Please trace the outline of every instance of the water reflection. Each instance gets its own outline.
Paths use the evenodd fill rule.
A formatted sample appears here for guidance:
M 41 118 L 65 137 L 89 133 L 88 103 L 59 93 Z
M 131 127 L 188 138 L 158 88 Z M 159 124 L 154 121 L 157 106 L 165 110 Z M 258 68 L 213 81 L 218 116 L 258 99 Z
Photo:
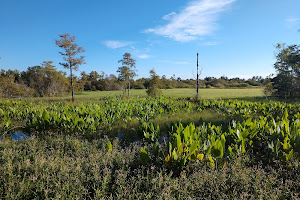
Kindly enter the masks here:
M 120 132 L 120 134 L 119 132 L 117 136 L 120 141 L 124 136 L 125 134 L 122 132 Z
M 19 140 L 24 140 L 29 138 L 30 137 L 25 134 L 21 132 L 15 131 L 17 132 L 12 133 L 12 139 L 14 140 L 21 141 Z
M 26 140 L 27 139 L 31 136 L 33 136 L 33 133 L 29 134 L 26 134 L 18 131 L 14 131 L 16 132 L 11 133 L 11 139 L 14 140 L 18 141 L 22 140 Z M 0 141 L 4 140 L 3 139 L 3 136 L 0 136 Z

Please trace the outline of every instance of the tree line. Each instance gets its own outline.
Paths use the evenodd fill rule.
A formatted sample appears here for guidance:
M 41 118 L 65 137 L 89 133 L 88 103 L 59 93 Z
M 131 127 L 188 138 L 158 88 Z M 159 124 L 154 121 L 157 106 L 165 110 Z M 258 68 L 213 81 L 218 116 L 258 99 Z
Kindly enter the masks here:
M 28 67 L 26 71 L 12 70 L 5 70 L 1 69 L 0 74 L 0 97 L 26 97 L 30 96 L 41 97 L 45 97 L 64 96 L 72 91 L 70 80 L 71 76 L 67 76 L 66 72 L 60 71 L 57 70 L 52 61 L 44 61 L 39 65 Z M 73 82 L 74 92 L 89 91 L 104 91 L 123 90 L 128 96 L 128 85 L 130 84 L 130 89 L 147 89 L 152 88 L 157 97 L 160 93 L 157 89 L 188 88 L 196 88 L 196 79 L 182 79 L 174 75 L 168 78 L 165 75 L 161 76 L 157 75 L 155 71 L 151 70 L 149 73 L 149 77 L 136 79 L 128 78 L 121 73 L 117 74 L 109 74 L 109 75 L 102 71 L 98 73 L 97 71 L 92 71 L 89 73 L 82 71 L 79 76 L 73 76 Z M 213 77 L 206 77 L 199 82 L 200 88 L 228 88 L 262 86 L 266 81 L 266 79 L 259 76 L 252 77 L 251 79 L 229 78 L 223 76 L 219 78 Z
M 74 100 L 74 93 L 82 91 L 100 91 L 123 90 L 124 95 L 130 95 L 130 89 L 147 89 L 147 93 L 151 96 L 157 96 L 161 94 L 161 89 L 184 88 L 196 88 L 197 83 L 195 79 L 183 79 L 173 74 L 169 79 L 164 75 L 160 77 L 153 69 L 149 71 L 149 77 L 145 78 L 133 79 L 137 76 L 136 69 L 136 62 L 128 51 L 123 55 L 122 59 L 118 61 L 121 65 L 116 71 L 118 75 L 112 74 L 107 75 L 103 72 L 92 71 L 89 73 L 82 71 L 79 76 L 74 76 L 74 71 L 76 71 L 80 65 L 85 63 L 84 56 L 81 55 L 85 50 L 75 42 L 75 37 L 68 34 L 59 34 L 59 39 L 55 41 L 56 45 L 62 49 L 62 52 L 58 52 L 62 55 L 64 62 L 58 63 L 71 71 L 68 77 L 66 72 L 57 70 L 52 61 L 44 61 L 39 65 L 28 67 L 26 71 L 10 70 L 1 70 L 0 75 L 0 97 L 11 97 L 34 96 L 44 97 L 63 96 L 70 92 L 72 93 L 72 100 Z M 273 65 L 277 73 L 273 78 L 268 77 L 254 76 L 250 79 L 230 78 L 223 76 L 219 78 L 213 77 L 207 77 L 199 80 L 199 88 L 229 88 L 252 87 L 265 87 L 265 93 L 268 94 L 286 98 L 293 97 L 300 97 L 300 45 L 292 45 L 278 44 L 276 47 L 278 51 L 276 55 L 277 62 Z

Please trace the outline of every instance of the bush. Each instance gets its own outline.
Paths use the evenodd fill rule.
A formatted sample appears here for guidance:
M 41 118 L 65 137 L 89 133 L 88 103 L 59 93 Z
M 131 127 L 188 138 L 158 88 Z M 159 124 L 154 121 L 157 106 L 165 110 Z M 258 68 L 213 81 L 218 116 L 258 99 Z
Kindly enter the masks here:
M 224 86 L 225 85 L 217 84 L 214 86 L 217 88 L 223 88 Z
M 149 96 L 153 97 L 160 96 L 162 92 L 161 91 L 159 88 L 161 85 L 161 83 L 159 77 L 153 69 L 151 70 L 150 71 L 150 77 L 151 75 L 150 79 L 149 84 L 147 91 L 146 91 Z
M 162 92 L 159 88 L 152 86 L 150 86 L 147 91 L 146 91 L 149 96 L 152 97 L 161 96 Z

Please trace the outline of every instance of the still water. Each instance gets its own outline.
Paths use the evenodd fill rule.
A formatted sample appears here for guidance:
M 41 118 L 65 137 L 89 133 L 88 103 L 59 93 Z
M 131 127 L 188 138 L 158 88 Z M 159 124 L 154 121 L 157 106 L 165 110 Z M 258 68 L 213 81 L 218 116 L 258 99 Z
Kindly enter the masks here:
M 22 140 L 26 140 L 27 139 L 31 136 L 33 136 L 33 133 L 29 134 L 27 134 L 17 131 L 14 132 L 9 135 L 11 135 L 11 139 L 14 140 L 18 141 Z M 0 136 L 0 141 L 2 141 L 3 137 L 4 136 Z

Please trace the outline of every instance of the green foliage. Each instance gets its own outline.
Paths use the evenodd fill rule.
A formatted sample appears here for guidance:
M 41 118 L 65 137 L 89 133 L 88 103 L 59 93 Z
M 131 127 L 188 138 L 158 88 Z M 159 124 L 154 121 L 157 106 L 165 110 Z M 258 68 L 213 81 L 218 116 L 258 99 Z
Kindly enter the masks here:
M 143 123 L 144 135 L 144 136 L 147 142 L 154 142 L 154 143 L 158 141 L 160 132 L 159 126 L 154 127 L 153 123 L 151 123 L 149 125 L 145 123 L 144 125 Z M 149 128 L 149 133 L 148 131 Z
M 0 143 L 0 199 L 38 199 L 63 198 L 73 199 L 105 198 L 128 199 L 149 198 L 153 199 L 166 198 L 188 199 L 211 198 L 219 199 L 232 198 L 258 198 L 292 199 L 299 196 L 300 124 L 300 105 L 275 102 L 251 102 L 236 100 L 202 100 L 198 102 L 164 97 L 153 99 L 137 97 L 129 99 L 109 97 L 93 102 L 79 103 L 12 100 L 0 100 L 0 129 L 1 133 L 22 129 L 35 132 L 35 136 L 25 141 L 10 141 L 6 133 Z M 144 133 L 145 139 L 141 140 L 134 138 L 135 142 L 129 143 L 117 139 L 113 140 L 115 127 L 127 125 L 136 120 L 136 126 L 127 130 L 125 137 L 130 137 L 137 131 Z M 161 119 L 170 119 L 182 113 L 201 116 L 217 113 L 204 120 L 194 123 L 156 124 Z M 212 118 L 225 115 L 227 119 L 221 122 Z M 99 139 L 104 134 L 112 137 Z M 96 137 L 88 137 L 94 133 Z
M 291 45 L 287 46 L 284 44 L 278 44 L 276 48 L 278 49 L 278 53 L 276 56 L 277 61 L 274 65 L 274 69 L 275 68 L 277 72 L 277 76 L 273 79 L 274 84 L 275 93 L 277 96 L 286 98 L 289 97 L 299 97 L 300 95 L 299 91 L 300 89 L 300 46 L 298 45 Z
M 298 165 L 300 158 L 299 146 L 300 138 L 299 105 L 283 104 L 277 102 L 269 103 L 252 103 L 241 101 L 203 101 L 199 101 L 199 107 L 197 110 L 204 110 L 208 108 L 214 108 L 227 114 L 227 115 L 238 116 L 246 119 L 239 122 L 234 121 L 225 129 L 219 126 L 204 123 L 202 126 L 196 128 L 193 124 L 184 127 L 180 124 L 170 133 L 171 138 L 167 143 L 165 150 L 161 150 L 163 154 L 163 158 L 167 166 L 174 171 L 179 171 L 185 168 L 189 163 L 204 157 L 204 159 L 208 165 L 214 168 L 228 160 L 235 159 L 240 156 L 251 155 L 257 159 L 256 162 L 273 163 L 280 163 L 283 165 Z M 185 108 L 194 110 L 193 106 L 186 103 Z M 254 118 L 249 118 L 250 114 L 258 116 Z
M 61 65 L 68 69 L 70 69 L 70 80 L 72 92 L 72 100 L 74 103 L 74 89 L 73 78 L 74 80 L 73 74 L 73 70 L 77 70 L 79 65 L 81 65 L 85 63 L 84 58 L 86 57 L 82 56 L 78 57 L 77 55 L 82 53 L 86 51 L 82 48 L 84 47 L 79 47 L 75 42 L 75 36 L 71 36 L 69 35 L 71 34 L 67 33 L 65 34 L 61 34 L 59 35 L 60 39 L 55 41 L 56 45 L 64 50 L 64 52 L 59 52 L 63 57 L 64 62 L 59 64 Z
M 65 102 L 51 102 L 47 103 L 43 102 L 30 103 L 27 101 L 0 101 L 3 114 L 8 119 L 15 122 L 28 132 L 42 132 L 49 131 L 53 133 L 78 134 L 82 135 L 97 134 L 107 130 L 111 131 L 113 127 L 120 125 L 124 126 L 135 120 L 143 124 L 143 123 L 167 113 L 171 114 L 179 111 L 179 107 L 183 111 L 188 109 L 184 103 L 167 98 L 154 99 L 140 98 L 135 98 L 131 100 L 115 97 L 105 98 L 100 101 L 96 102 L 82 103 L 77 105 L 64 103 Z M 6 118 L 2 119 L 4 125 L 7 121 Z
M 146 91 L 148 95 L 152 97 L 161 96 L 162 93 L 160 89 L 159 88 L 161 87 L 161 83 L 159 77 L 154 70 L 153 68 L 149 73 L 150 73 L 150 78 L 149 85 L 147 91 Z
M 196 129 L 194 125 L 192 124 L 183 128 L 182 124 L 180 124 L 175 128 L 174 133 L 170 133 L 172 138 L 168 145 L 167 149 L 169 150 L 165 157 L 165 161 L 167 166 L 174 168 L 180 168 L 184 167 L 187 163 L 188 160 L 199 160 L 203 159 L 203 154 L 202 150 L 203 142 L 201 139 L 200 135 L 200 131 Z
M 107 148 L 108 152 L 111 152 L 113 149 L 112 143 L 109 141 L 107 143 Z
M 148 153 L 148 149 L 146 147 L 142 147 L 144 148 L 141 148 L 140 156 L 140 160 L 142 164 L 146 164 L 149 163 L 150 159 Z
M 37 66 L 29 67 L 26 72 L 25 70 L 21 75 L 22 79 L 27 86 L 34 89 L 37 92 L 40 97 L 49 96 L 51 97 L 56 96 L 61 96 L 65 91 L 66 93 L 69 89 L 69 84 L 64 72 L 56 70 L 55 66 L 52 65 L 52 61 L 44 61 L 41 66 Z
M 117 62 L 121 63 L 120 62 L 122 63 L 122 67 L 119 67 L 117 71 L 119 74 L 119 80 L 123 81 L 124 83 L 124 96 L 126 93 L 126 82 L 128 85 L 128 97 L 130 94 L 130 80 L 137 76 L 135 68 L 136 68 L 135 64 L 136 60 L 132 59 L 130 53 L 126 53 L 123 55 L 123 59 L 122 59 Z
M 8 70 L 6 71 L 2 69 L 0 72 L 0 97 L 8 98 L 15 97 L 25 97 L 33 95 L 34 93 L 33 89 L 26 86 L 21 79 L 20 74 L 21 73 L 17 70 L 11 71 L 13 70 Z

